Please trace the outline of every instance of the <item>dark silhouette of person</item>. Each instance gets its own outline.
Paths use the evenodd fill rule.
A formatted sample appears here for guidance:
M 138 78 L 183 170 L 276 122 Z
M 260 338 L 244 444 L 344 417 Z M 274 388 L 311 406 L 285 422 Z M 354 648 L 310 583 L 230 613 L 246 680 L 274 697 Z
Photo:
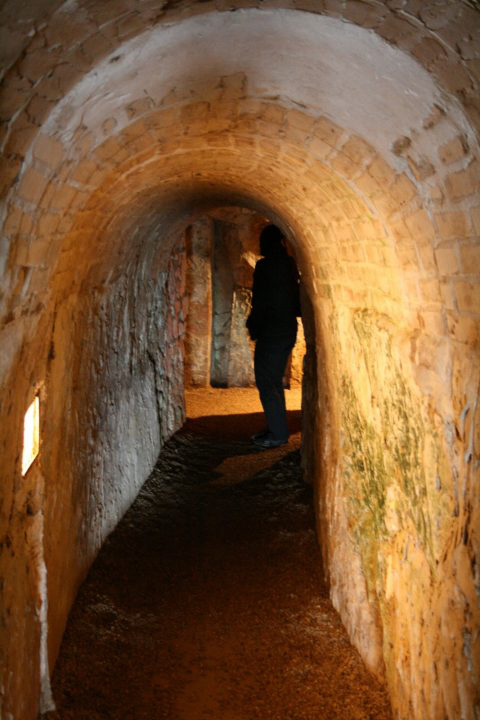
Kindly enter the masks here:
M 254 363 L 255 379 L 266 420 L 267 427 L 262 433 L 252 436 L 253 443 L 262 448 L 273 448 L 287 443 L 289 435 L 283 383 L 283 377 L 288 359 L 296 340 L 297 330 L 297 318 L 300 314 L 299 287 L 299 274 L 294 260 L 286 251 L 284 234 L 276 225 L 270 224 L 263 228 L 260 235 L 260 253 L 263 257 L 256 264 L 253 276 L 252 307 L 246 323 L 250 338 L 255 341 Z

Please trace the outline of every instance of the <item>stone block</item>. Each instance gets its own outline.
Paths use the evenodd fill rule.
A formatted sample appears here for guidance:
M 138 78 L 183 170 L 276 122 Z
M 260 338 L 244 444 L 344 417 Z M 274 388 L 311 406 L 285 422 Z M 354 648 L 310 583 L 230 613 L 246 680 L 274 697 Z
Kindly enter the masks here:
M 15 74 L 10 74 L 3 79 L 2 88 L 2 101 L 0 105 L 0 121 L 9 123 L 14 115 L 18 112 L 18 109 L 26 104 L 31 94 L 31 84 L 27 79 Z
M 312 117 L 302 112 L 295 110 L 289 110 L 286 115 L 286 120 L 288 125 L 299 130 L 306 135 L 310 133 L 315 124 L 315 118 Z
M 43 238 L 37 238 L 30 243 L 29 243 L 25 262 L 25 266 L 33 267 L 42 266 L 46 267 L 51 263 L 52 257 L 51 251 L 54 245 L 50 235 Z
M 95 149 L 95 156 L 99 158 L 100 162 L 104 162 L 112 159 L 122 150 L 122 146 L 120 143 L 120 139 L 117 139 L 117 137 L 111 137 L 106 139 L 102 144 Z
M 102 130 L 105 135 L 109 135 L 113 132 L 116 127 L 118 123 L 117 119 L 114 117 L 110 117 L 105 120 L 102 124 Z
M 138 99 L 132 102 L 125 106 L 125 111 L 129 120 L 133 120 L 133 119 L 145 114 L 154 107 L 154 102 L 150 96 L 146 96 Z
M 343 16 L 357 25 L 367 28 L 375 28 L 382 22 L 389 11 L 387 7 L 380 4 L 375 5 L 366 3 L 361 0 L 348 0 L 345 5 Z
M 392 152 L 399 157 L 405 155 L 406 151 L 411 147 L 411 140 L 409 136 L 403 135 L 398 138 L 393 142 L 392 147 Z
M 445 59 L 435 64 L 435 73 L 444 87 L 452 93 L 456 93 L 471 87 L 472 82 L 469 74 L 466 68 L 456 60 Z
M 468 145 L 466 139 L 463 135 L 459 135 L 441 146 L 438 152 L 439 157 L 442 162 L 447 165 L 454 163 L 464 157 L 468 151 Z
M 100 32 L 98 32 L 85 39 L 82 44 L 81 48 L 86 57 L 93 59 L 98 58 L 107 54 L 115 47 L 113 39 Z
M 42 78 L 39 82 L 35 87 L 37 94 L 51 101 L 56 102 L 62 97 L 62 93 L 54 77 L 50 76 L 45 76 L 47 77 Z
M 260 118 L 264 110 L 270 106 L 262 100 L 253 98 L 243 98 L 237 103 L 238 117 L 244 117 L 242 116 L 249 117 Z
M 428 185 L 428 191 L 430 195 L 431 200 L 435 203 L 437 207 L 443 207 L 445 200 L 445 196 L 442 187 L 438 185 Z
M 37 203 L 40 199 L 48 184 L 48 179 L 34 168 L 30 166 L 21 179 L 18 191 L 19 196 L 28 202 Z
M 179 107 L 171 107 L 163 109 L 159 112 L 150 114 L 146 119 L 147 126 L 153 129 L 159 130 L 174 125 L 179 122 Z
M 209 102 L 209 112 L 223 118 L 227 118 L 232 121 L 239 121 L 240 111 L 240 105 L 244 105 L 237 100 L 227 100 L 223 99 L 220 103 L 210 104 Z M 251 117 L 252 121 L 257 118 Z
M 433 64 L 439 60 L 446 58 L 447 54 L 445 47 L 440 42 L 434 38 L 429 36 L 424 36 L 419 43 L 414 46 L 411 52 L 426 68 L 431 68 Z
M 464 273 L 477 275 L 480 281 L 480 241 L 466 245 L 464 244 L 460 245 L 460 254 L 462 269 Z
M 286 113 L 284 109 L 273 104 L 264 104 L 262 111 L 262 117 L 266 122 L 271 123 L 278 125 L 282 125 L 285 119 Z
M 438 336 L 445 336 L 447 329 L 447 325 L 446 318 L 443 311 L 423 311 L 419 313 L 420 327 L 426 331 L 429 335 Z
M 227 101 L 245 97 L 247 85 L 247 77 L 244 72 L 239 72 L 227 76 L 223 76 L 219 85 L 221 92 L 221 99 Z
M 64 62 L 54 67 L 51 78 L 55 83 L 62 95 L 66 95 L 79 76 L 80 72 L 76 67 L 69 62 Z
M 5 147 L 5 152 L 8 154 L 16 154 L 23 157 L 25 156 L 38 131 L 38 127 L 36 125 L 29 123 L 23 123 L 21 128 L 15 127 L 8 138 Z
M 151 139 L 149 135 L 147 127 L 145 123 L 144 118 L 141 118 L 131 123 L 122 130 L 121 139 L 126 143 L 136 139 L 145 137 L 149 139 L 151 145 Z
M 439 283 L 437 279 L 419 279 L 419 285 L 420 289 L 422 298 L 425 303 L 434 303 L 436 304 L 441 302 L 441 296 L 440 287 Z
M 202 101 L 200 102 L 192 103 L 182 106 L 179 111 L 179 120 L 181 123 L 188 124 L 193 120 L 198 122 L 202 122 L 208 119 L 210 115 L 210 103 Z
M 395 44 L 402 45 L 414 38 L 418 35 L 418 30 L 405 20 L 390 14 L 386 16 L 386 17 L 383 23 L 376 28 L 376 32 L 387 41 Z
M 341 175 L 350 179 L 354 177 L 354 176 L 359 170 L 358 166 L 354 163 L 346 156 L 342 152 L 338 152 L 334 157 L 330 158 L 329 163 L 330 167 Z
M 45 235 L 49 236 L 56 232 L 60 219 L 60 215 L 49 213 L 43 213 L 38 220 L 38 228 L 39 234 L 45 236 Z
M 343 15 L 345 2 L 341 0 L 322 0 L 325 10 L 325 11 L 329 16 L 341 18 Z
M 56 103 L 49 98 L 43 97 L 37 93 L 33 96 L 26 109 L 26 112 L 31 121 L 38 126 L 40 126 L 44 123 Z
M 374 203 L 379 212 L 385 217 L 389 217 L 397 213 L 399 208 L 398 203 L 392 196 L 389 192 L 379 192 L 374 199 Z
M 379 156 L 377 156 L 368 168 L 368 173 L 380 184 L 385 187 L 393 183 L 396 177 L 395 173 L 385 160 Z
M 436 104 L 431 111 L 424 121 L 423 124 L 424 129 L 429 130 L 435 127 L 444 119 L 445 115 L 445 111 L 440 105 Z
M 468 60 L 466 63 L 469 72 L 474 79 L 476 83 L 480 83 L 480 58 L 475 58 L 477 59 Z
M 22 210 L 18 206 L 14 205 L 9 208 L 8 214 L 5 219 L 3 227 L 3 231 L 6 235 L 13 236 L 17 235 L 19 233 L 24 215 Z
M 372 264 L 382 266 L 383 264 L 383 255 L 382 248 L 374 246 L 370 244 L 366 246 L 365 251 L 367 261 Z
M 390 189 L 390 193 L 395 201 L 400 205 L 404 205 L 416 196 L 417 190 L 415 186 L 405 174 L 402 174 L 397 177 Z
M 91 160 L 84 160 L 75 168 L 71 175 L 71 179 L 72 181 L 84 184 L 88 184 L 92 183 L 94 176 L 98 169 L 97 164 Z
M 467 233 L 467 224 L 465 214 L 459 211 L 452 212 L 438 213 L 435 215 L 435 219 L 441 239 L 463 238 Z
M 342 137 L 344 132 L 341 128 L 325 118 L 320 118 L 316 121 L 313 133 L 315 136 L 327 144 L 336 147 Z
M 318 138 L 314 138 L 309 142 L 308 146 L 309 154 L 311 154 L 317 158 L 322 160 L 327 158 L 327 157 L 332 151 L 332 147 L 323 141 Z
M 144 22 L 141 16 L 135 15 L 130 11 L 127 16 L 123 17 L 117 24 L 117 29 L 118 37 L 124 41 L 141 33 L 144 29 Z
M 64 211 L 70 206 L 78 190 L 70 185 L 63 184 L 61 185 L 54 186 L 55 191 L 52 197 L 50 205 L 51 208 Z
M 478 195 L 480 184 L 480 164 L 477 160 L 473 160 L 467 168 L 449 175 L 446 181 L 446 186 L 450 196 L 454 199 L 458 199 L 474 195 Z
M 96 139 L 91 131 L 86 131 L 83 127 L 79 127 L 74 134 L 73 142 L 76 150 L 77 156 L 82 157 L 88 155 L 91 151 L 95 143 Z
M 340 152 L 347 156 L 350 160 L 358 165 L 363 164 L 372 159 L 375 154 L 375 150 L 368 144 L 360 138 L 352 135 L 342 147 L 341 146 Z
M 434 252 L 432 246 L 428 243 L 417 243 L 417 251 L 419 256 L 421 260 L 421 264 L 424 272 L 429 274 L 433 272 L 436 272 L 437 268 Z
M 426 211 L 422 209 L 420 209 L 404 218 L 406 225 L 413 236 L 414 237 L 424 242 L 429 241 L 433 241 L 435 237 L 435 233 L 433 225 Z
M 64 149 L 62 144 L 58 141 L 44 134 L 39 134 L 33 148 L 33 153 L 34 157 L 53 169 L 57 169 L 64 159 Z
M 33 293 L 42 294 L 46 292 L 48 286 L 48 282 L 51 276 L 51 268 L 37 267 L 33 270 L 30 282 L 30 292 Z
M 447 313 L 448 330 L 452 337 L 459 342 L 471 345 L 476 345 L 480 338 L 480 319 L 478 318 L 469 317 L 452 312 Z
M 128 148 L 123 148 L 118 152 L 114 156 L 115 163 L 121 162 L 123 159 L 127 159 L 132 154 L 137 155 L 145 151 L 151 157 L 152 142 L 151 137 L 147 134 L 146 134 L 135 137 L 128 142 Z M 141 159 L 137 158 L 138 163 L 141 164 Z
M 34 213 L 27 212 L 23 215 L 21 223 L 20 232 L 24 235 L 29 234 L 32 232 L 34 221 Z M 47 191 L 48 193 L 48 188 Z
M 480 207 L 475 207 L 477 208 L 472 208 L 471 212 L 471 216 L 474 230 L 476 235 L 480 237 Z
M 355 180 L 355 185 L 364 193 L 369 197 L 371 197 L 378 193 L 380 186 L 377 180 L 373 177 L 367 171 Z
M 439 273 L 444 276 L 452 275 L 458 272 L 458 262 L 456 250 L 453 246 L 449 248 L 437 248 L 435 251 L 435 255 Z
M 455 292 L 459 310 L 473 312 L 480 315 L 480 284 L 467 281 L 460 280 L 455 283 Z
M 27 52 L 18 67 L 18 71 L 21 76 L 27 78 L 33 83 L 36 83 L 39 79 L 48 74 L 55 64 L 56 62 L 56 58 L 54 54 L 48 53 L 42 50 L 38 50 L 33 52 Z
M 58 186 L 52 182 L 50 182 L 46 189 L 46 190 L 41 199 L 39 205 L 40 208 L 44 210 L 49 208 Z
M 443 305 L 446 309 L 451 310 L 457 310 L 455 291 L 453 282 L 448 279 L 440 280 L 440 291 Z
M 413 174 L 417 180 L 421 181 L 426 179 L 434 174 L 435 170 L 428 158 L 422 157 L 414 157 L 411 155 L 407 155 L 407 161 L 410 168 Z

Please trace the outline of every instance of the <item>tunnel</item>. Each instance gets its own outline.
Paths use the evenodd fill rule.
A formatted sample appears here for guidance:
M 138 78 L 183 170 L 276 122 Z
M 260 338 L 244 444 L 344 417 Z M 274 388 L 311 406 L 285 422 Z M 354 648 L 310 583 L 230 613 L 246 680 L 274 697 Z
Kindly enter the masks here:
M 286 235 L 301 275 L 307 353 L 303 372 L 302 467 L 313 488 L 317 534 L 331 601 L 369 671 L 387 685 L 394 717 L 405 720 L 477 720 L 480 716 L 480 548 L 479 461 L 480 173 L 480 6 L 475 0 L 108 0 L 6 0 L 0 9 L 2 193 L 0 263 L 0 405 L 2 494 L 0 508 L 0 714 L 8 720 L 30 720 L 49 708 L 51 676 L 75 596 L 100 548 L 136 497 L 166 442 L 184 423 L 185 340 L 188 322 L 186 241 L 220 209 L 232 207 L 279 224 Z M 26 439 L 26 418 L 36 418 L 37 437 Z

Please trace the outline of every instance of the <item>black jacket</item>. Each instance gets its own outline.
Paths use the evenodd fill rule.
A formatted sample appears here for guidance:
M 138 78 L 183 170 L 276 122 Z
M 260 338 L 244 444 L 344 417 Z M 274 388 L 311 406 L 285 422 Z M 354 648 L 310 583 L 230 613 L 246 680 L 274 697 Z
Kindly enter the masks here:
M 299 287 L 299 277 L 295 262 L 285 251 L 277 252 L 259 260 L 256 264 L 253 277 L 252 307 L 251 312 L 247 320 L 247 327 L 253 340 L 281 341 L 290 339 L 294 342 L 298 325 L 296 319 L 300 314 Z

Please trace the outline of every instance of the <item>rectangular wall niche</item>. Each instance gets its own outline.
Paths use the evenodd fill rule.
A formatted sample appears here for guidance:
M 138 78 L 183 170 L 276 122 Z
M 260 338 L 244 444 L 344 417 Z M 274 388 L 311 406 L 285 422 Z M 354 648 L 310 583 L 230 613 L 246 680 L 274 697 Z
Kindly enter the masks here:
M 22 464 L 22 475 L 25 475 L 31 465 L 39 453 L 39 397 L 36 396 L 26 412 L 24 419 L 23 445 Z

